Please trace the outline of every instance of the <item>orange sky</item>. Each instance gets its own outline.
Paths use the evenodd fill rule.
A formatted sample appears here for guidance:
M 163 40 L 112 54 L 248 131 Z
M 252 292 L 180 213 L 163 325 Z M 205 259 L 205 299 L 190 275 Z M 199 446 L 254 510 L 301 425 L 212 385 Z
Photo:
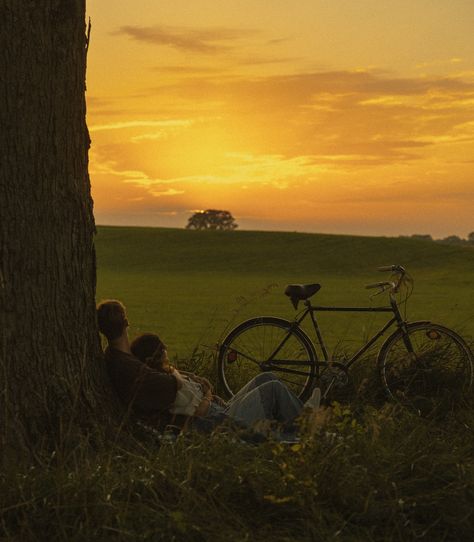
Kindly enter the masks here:
M 92 19 L 92 37 L 88 63 L 88 122 L 92 140 L 90 167 L 97 223 L 183 227 L 194 209 L 219 208 L 231 210 L 241 228 L 385 235 L 430 233 L 439 238 L 453 233 L 465 237 L 474 227 L 474 2 L 468 0 L 274 0 L 89 0 L 88 14 Z

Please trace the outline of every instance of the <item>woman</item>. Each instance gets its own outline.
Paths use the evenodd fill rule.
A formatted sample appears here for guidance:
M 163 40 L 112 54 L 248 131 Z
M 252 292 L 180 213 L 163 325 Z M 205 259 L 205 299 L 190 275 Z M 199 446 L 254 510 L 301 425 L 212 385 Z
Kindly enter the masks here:
M 294 421 L 305 407 L 315 409 L 319 408 L 320 396 L 320 388 L 315 388 L 310 399 L 304 404 L 279 380 L 271 372 L 264 372 L 253 379 L 246 385 L 230 400 L 226 402 L 214 394 L 210 382 L 206 379 L 190 373 L 179 371 L 170 364 L 166 347 L 156 334 L 144 334 L 133 341 L 130 346 L 131 351 L 136 357 L 156 370 L 175 375 L 180 384 L 175 400 L 169 410 L 172 414 L 191 416 L 209 421 L 215 426 L 229 419 L 247 427 L 253 427 L 260 422 L 277 422 L 287 427 L 291 427 Z

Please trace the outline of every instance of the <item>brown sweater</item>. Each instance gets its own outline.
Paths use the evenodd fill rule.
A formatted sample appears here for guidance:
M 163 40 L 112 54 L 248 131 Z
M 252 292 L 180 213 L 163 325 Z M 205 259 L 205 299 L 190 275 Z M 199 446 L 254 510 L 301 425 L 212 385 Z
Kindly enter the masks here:
M 112 384 L 121 400 L 126 406 L 130 406 L 134 414 L 143 419 L 157 421 L 159 426 L 172 422 L 171 416 L 168 412 L 169 407 L 175 402 L 177 390 L 177 379 L 172 375 L 154 370 L 134 356 L 116 349 L 108 347 L 105 352 L 106 367 Z

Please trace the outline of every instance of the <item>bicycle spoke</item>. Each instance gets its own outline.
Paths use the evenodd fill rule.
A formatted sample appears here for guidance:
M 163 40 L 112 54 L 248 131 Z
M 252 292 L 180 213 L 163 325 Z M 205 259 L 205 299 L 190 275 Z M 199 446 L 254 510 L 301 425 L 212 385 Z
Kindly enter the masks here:
M 421 324 L 409 328 L 409 340 L 414 352 L 408 352 L 406 343 L 401 334 L 396 336 L 384 354 L 384 358 L 381 362 L 381 372 L 385 386 L 391 396 L 402 403 L 424 412 L 431 410 L 442 402 L 446 402 L 452 406 L 469 388 L 472 382 L 472 360 L 469 351 L 462 340 L 455 332 L 435 324 Z
M 227 392 L 234 394 L 250 380 L 263 370 L 273 370 L 275 375 L 287 384 L 290 390 L 299 396 L 309 392 L 314 370 L 314 364 L 313 355 L 307 343 L 309 342 L 301 331 L 289 332 L 290 324 L 278 319 L 264 318 L 245 323 L 237 328 L 225 339 L 219 355 L 219 366 L 221 380 Z M 278 359 L 273 360 L 274 353 L 278 351 Z

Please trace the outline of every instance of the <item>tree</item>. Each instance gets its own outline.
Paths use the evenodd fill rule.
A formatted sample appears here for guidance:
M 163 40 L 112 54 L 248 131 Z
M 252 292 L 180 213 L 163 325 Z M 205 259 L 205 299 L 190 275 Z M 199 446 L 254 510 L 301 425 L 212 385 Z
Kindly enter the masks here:
M 414 234 L 410 236 L 413 239 L 425 241 L 433 241 L 433 239 L 431 235 L 429 234 Z
M 86 416 L 103 410 L 105 402 L 98 406 L 108 389 L 103 368 L 98 361 L 100 352 L 95 313 L 95 256 L 93 238 L 95 230 L 88 172 L 88 150 L 90 143 L 85 117 L 85 80 L 87 45 L 85 18 L 85 0 L 2 0 L 0 24 L 0 210 L 0 368 L 1 446 L 32 448 L 39 439 L 57 430 L 73 410 Z
M 467 239 L 469 244 L 474 244 L 474 232 L 470 232 L 468 235 Z
M 456 235 L 452 235 L 442 239 L 441 242 L 447 244 L 452 244 L 456 245 L 459 244 L 463 244 L 465 241 L 458 236 Z
M 185 229 L 210 230 L 227 230 L 227 231 L 236 229 L 238 226 L 233 217 L 229 211 L 208 209 L 208 210 L 195 212 L 188 220 L 188 223 Z

